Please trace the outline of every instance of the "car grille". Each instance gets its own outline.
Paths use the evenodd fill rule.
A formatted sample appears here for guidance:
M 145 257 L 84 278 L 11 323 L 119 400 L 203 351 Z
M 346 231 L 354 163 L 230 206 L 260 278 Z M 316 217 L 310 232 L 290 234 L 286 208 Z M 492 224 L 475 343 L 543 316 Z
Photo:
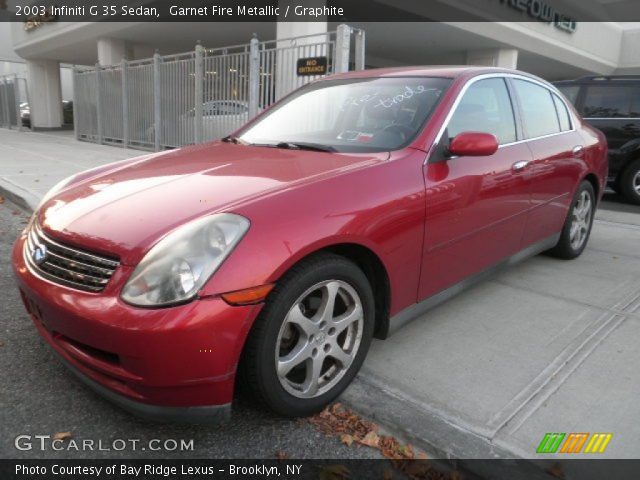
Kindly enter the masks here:
M 81 290 L 93 292 L 98 292 L 102 291 L 119 265 L 118 261 L 63 245 L 53 240 L 43 233 L 39 226 L 35 223 L 28 233 L 27 240 L 25 244 L 25 257 L 28 264 L 38 275 L 53 282 Z M 36 249 L 41 249 L 37 256 L 35 253 Z

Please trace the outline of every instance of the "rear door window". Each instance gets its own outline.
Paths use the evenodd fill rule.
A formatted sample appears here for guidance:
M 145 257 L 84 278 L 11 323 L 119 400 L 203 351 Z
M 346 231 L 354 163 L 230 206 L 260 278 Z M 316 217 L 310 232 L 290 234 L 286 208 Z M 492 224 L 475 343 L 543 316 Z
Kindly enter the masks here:
M 555 104 L 557 113 L 560 123 L 560 127 L 562 131 L 567 131 L 571 130 L 571 121 L 569 112 L 566 106 L 562 100 L 556 95 L 552 93 L 553 100 Z
M 500 78 L 492 78 L 478 81 L 470 86 L 462 98 L 448 126 L 448 134 L 451 139 L 460 133 L 471 131 L 490 133 L 496 136 L 501 144 L 516 142 L 516 127 L 511 100 L 504 79 Z
M 583 114 L 585 118 L 638 118 L 640 115 L 640 86 L 628 85 L 612 84 L 610 85 L 591 85 L 586 88 L 585 101 L 584 100 Z
M 561 132 L 559 119 L 551 92 L 547 89 L 535 83 L 523 80 L 514 79 L 513 84 L 519 98 L 522 111 L 523 120 L 526 136 L 530 139 Z

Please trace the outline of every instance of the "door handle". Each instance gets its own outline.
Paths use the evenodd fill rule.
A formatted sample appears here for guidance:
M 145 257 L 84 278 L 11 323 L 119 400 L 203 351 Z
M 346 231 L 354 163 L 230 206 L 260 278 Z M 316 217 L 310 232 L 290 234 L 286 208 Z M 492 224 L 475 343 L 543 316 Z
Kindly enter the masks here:
M 521 171 L 525 169 L 530 163 L 530 161 L 518 161 L 512 165 L 512 170 L 517 171 Z
M 582 155 L 584 151 L 584 147 L 581 145 L 580 145 L 573 148 L 572 152 L 574 156 L 580 156 Z

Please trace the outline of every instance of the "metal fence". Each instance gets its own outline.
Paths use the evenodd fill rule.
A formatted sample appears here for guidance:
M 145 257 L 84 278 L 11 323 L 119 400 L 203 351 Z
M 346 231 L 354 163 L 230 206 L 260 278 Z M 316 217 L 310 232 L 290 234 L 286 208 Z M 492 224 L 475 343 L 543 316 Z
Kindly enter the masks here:
M 283 96 L 319 76 L 298 76 L 295 68 L 299 58 L 324 57 L 327 62 L 327 74 L 364 68 L 364 31 L 341 24 L 336 31 L 262 42 L 255 37 L 247 44 L 211 49 L 198 45 L 193 52 L 162 56 L 157 54 L 152 58 L 134 61 L 125 61 L 117 65 L 86 68 L 74 68 L 74 114 L 76 139 L 156 151 L 220 138 L 234 131 L 251 118 Z
M 27 80 L 15 74 L 13 75 L 0 76 L 0 127 L 22 129 L 21 107 L 21 103 L 27 102 Z

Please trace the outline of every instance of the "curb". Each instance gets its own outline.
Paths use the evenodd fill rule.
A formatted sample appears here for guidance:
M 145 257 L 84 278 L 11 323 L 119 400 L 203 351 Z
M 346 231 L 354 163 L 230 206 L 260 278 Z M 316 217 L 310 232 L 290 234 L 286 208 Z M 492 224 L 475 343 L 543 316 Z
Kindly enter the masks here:
M 341 396 L 339 400 L 365 417 L 377 422 L 389 432 L 395 432 L 400 437 L 425 451 L 435 460 L 450 462 L 456 467 L 477 475 L 481 478 L 520 480 L 530 479 L 537 480 L 549 480 L 555 478 L 544 470 L 547 462 L 537 459 L 527 459 L 494 444 L 488 439 L 471 432 L 413 404 L 402 397 L 402 395 L 385 386 L 376 376 L 364 369 Z M 518 460 L 517 464 L 508 460 Z
M 0 177 L 0 194 L 30 214 L 34 212 L 41 200 L 37 196 L 25 189 L 4 178 Z

